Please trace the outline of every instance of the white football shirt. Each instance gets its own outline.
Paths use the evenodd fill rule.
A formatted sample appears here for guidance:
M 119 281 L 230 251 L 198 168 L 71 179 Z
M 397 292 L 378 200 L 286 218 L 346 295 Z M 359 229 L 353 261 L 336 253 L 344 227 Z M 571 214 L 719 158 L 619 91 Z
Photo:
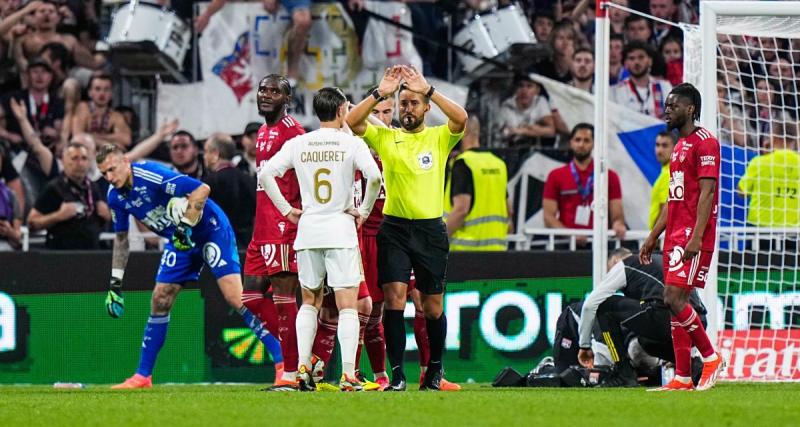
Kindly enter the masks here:
M 299 183 L 303 212 L 300 218 L 297 235 L 294 245 L 295 250 L 330 248 L 350 248 L 359 246 L 354 217 L 345 211 L 354 207 L 354 182 L 356 170 L 360 170 L 367 179 L 380 181 L 381 175 L 377 165 L 364 141 L 339 129 L 323 128 L 290 139 L 276 155 L 271 158 L 262 172 L 281 177 L 289 169 L 294 169 Z M 368 204 L 367 196 L 358 211 L 364 219 L 368 216 L 377 195 L 377 190 Z M 260 175 L 259 180 L 265 188 L 264 177 Z M 273 200 L 280 210 L 279 201 Z M 281 213 L 288 214 L 288 208 Z

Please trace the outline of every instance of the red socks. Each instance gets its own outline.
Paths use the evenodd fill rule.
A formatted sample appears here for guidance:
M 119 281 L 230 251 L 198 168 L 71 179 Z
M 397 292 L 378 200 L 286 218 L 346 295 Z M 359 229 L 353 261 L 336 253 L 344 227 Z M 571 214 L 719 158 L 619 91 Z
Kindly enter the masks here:
M 430 359 L 430 346 L 427 333 L 426 320 L 422 312 L 416 311 L 415 315 L 413 328 L 418 348 L 420 361 L 420 366 L 428 367 Z
M 298 309 L 295 295 L 280 295 L 274 294 L 273 298 L 277 314 L 279 329 L 279 334 L 284 361 L 284 372 L 296 372 L 298 368 L 298 361 L 299 357 L 298 352 L 296 332 L 296 320 Z

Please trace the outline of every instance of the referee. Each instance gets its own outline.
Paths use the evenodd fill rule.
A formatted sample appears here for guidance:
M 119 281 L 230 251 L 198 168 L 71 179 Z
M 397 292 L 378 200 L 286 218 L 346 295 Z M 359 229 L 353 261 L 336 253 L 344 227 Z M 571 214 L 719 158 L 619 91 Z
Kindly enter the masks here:
M 442 220 L 446 161 L 450 152 L 462 137 L 468 117 L 464 109 L 439 92 L 414 68 L 407 66 L 394 66 L 386 71 L 377 89 L 352 109 L 347 116 L 347 125 L 358 135 L 380 156 L 383 164 L 386 195 L 384 218 L 377 235 L 379 281 L 385 294 L 384 324 L 387 352 L 392 370 L 392 383 L 385 391 L 404 391 L 407 385 L 403 367 L 403 356 L 406 344 L 405 324 L 403 315 L 412 268 L 415 273 L 416 287 L 420 291 L 430 345 L 430 361 L 420 390 L 439 390 L 442 376 L 442 357 L 446 333 L 446 320 L 443 314 L 443 297 L 449 245 L 446 228 Z M 392 96 L 398 92 L 401 129 L 377 127 L 365 121 L 377 103 Z M 449 119 L 446 125 L 427 127 L 424 121 L 432 100 Z

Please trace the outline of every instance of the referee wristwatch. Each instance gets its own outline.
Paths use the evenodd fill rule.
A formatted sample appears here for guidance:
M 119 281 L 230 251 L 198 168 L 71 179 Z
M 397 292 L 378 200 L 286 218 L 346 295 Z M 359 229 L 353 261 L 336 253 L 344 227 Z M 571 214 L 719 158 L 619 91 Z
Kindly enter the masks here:
M 380 102 L 385 100 L 388 98 L 385 96 L 381 96 L 381 95 L 378 88 L 377 88 L 373 90 L 371 94 L 374 99 L 378 102 Z

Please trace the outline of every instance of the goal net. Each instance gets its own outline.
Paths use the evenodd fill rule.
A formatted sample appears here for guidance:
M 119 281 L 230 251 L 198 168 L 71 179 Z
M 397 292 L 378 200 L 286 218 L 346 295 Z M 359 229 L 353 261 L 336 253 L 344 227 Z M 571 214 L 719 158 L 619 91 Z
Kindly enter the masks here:
M 710 283 L 713 298 L 709 301 L 711 330 L 716 330 L 717 343 L 729 363 L 723 378 L 731 380 L 756 380 L 777 381 L 800 380 L 800 291 L 798 267 L 798 238 L 800 231 L 800 156 L 798 152 L 798 121 L 800 114 L 800 2 L 733 2 L 701 1 L 700 31 L 686 31 L 685 67 L 686 81 L 699 81 L 703 96 L 702 123 L 719 137 L 722 151 L 718 237 L 719 241 L 715 283 Z

